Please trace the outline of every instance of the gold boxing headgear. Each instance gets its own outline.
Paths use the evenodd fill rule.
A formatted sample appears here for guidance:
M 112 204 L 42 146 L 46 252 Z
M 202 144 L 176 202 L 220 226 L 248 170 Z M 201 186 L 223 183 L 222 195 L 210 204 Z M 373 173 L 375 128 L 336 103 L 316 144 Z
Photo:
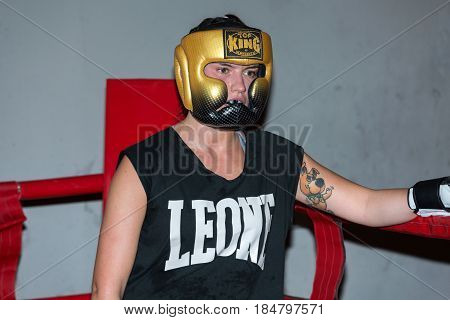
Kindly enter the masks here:
M 250 28 L 242 24 L 244 27 L 240 26 L 226 27 L 192 32 L 185 36 L 175 50 L 174 68 L 177 87 L 183 103 L 196 119 L 205 124 L 213 127 L 224 128 L 235 130 L 254 125 L 261 115 L 267 103 L 270 89 L 272 72 L 272 51 L 270 35 L 255 28 Z M 242 65 L 259 65 L 258 75 L 249 86 L 248 93 L 249 107 L 237 101 L 227 101 L 228 95 L 227 86 L 223 81 L 207 77 L 204 72 L 205 65 L 213 62 L 230 63 Z M 221 106 L 227 105 L 218 111 Z

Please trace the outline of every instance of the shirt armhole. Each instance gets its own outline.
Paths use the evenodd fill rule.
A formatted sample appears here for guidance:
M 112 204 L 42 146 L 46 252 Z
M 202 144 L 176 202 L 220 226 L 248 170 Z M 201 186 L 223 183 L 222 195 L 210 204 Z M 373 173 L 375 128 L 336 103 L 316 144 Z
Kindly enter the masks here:
M 296 196 L 299 186 L 301 171 L 302 163 L 303 165 L 304 150 L 302 146 L 295 144 L 294 145 L 296 157 L 295 162 L 296 173 L 294 181 L 294 185 L 292 190 L 294 191 L 293 207 L 293 211 L 291 217 L 291 225 L 292 225 L 294 217 L 295 205 L 296 200 Z
M 138 156 L 134 150 L 135 149 L 131 149 L 133 146 L 130 147 L 125 149 L 120 152 L 118 158 L 118 159 L 115 171 L 118 167 L 124 156 L 125 156 L 125 154 L 132 164 L 134 169 L 136 172 L 146 193 L 148 201 L 149 199 L 150 201 L 150 196 L 151 186 L 150 179 L 145 169 L 142 164 L 142 162 L 139 162 Z

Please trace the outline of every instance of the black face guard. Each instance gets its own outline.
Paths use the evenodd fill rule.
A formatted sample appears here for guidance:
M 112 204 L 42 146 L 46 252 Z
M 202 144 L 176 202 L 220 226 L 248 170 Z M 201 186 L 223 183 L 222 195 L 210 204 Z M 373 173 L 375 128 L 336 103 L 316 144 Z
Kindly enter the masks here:
M 199 121 L 209 126 L 219 128 L 230 130 L 241 130 L 248 127 L 254 126 L 259 117 L 259 113 L 256 107 L 248 107 L 240 101 L 234 100 L 229 100 L 219 111 L 212 109 L 203 108 L 199 110 L 196 108 L 192 111 L 192 115 Z

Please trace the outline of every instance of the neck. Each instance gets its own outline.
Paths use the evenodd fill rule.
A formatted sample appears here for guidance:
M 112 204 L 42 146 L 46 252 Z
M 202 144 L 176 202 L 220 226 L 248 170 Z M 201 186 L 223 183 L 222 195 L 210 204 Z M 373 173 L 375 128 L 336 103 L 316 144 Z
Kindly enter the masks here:
M 180 122 L 175 126 L 178 132 L 182 135 L 184 139 L 189 141 L 197 146 L 201 148 L 220 148 L 232 145 L 237 139 L 235 131 L 215 128 L 205 125 L 194 118 L 190 112 L 189 112 L 186 118 Z

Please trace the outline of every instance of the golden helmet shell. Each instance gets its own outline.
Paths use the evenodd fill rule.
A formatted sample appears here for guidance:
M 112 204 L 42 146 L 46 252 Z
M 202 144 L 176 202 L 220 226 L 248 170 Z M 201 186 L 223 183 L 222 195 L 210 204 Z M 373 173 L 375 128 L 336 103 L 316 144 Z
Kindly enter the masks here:
M 181 43 L 175 48 L 174 69 L 178 90 L 184 106 L 191 111 L 206 104 L 213 108 L 218 108 L 226 102 L 228 93 L 226 85 L 222 81 L 208 77 L 204 73 L 204 69 L 207 64 L 214 62 L 230 63 L 244 65 L 252 65 L 257 64 L 264 65 L 263 75 L 255 79 L 249 89 L 249 100 L 261 104 L 263 109 L 268 99 L 272 74 L 272 49 L 270 36 L 266 33 L 255 29 L 247 29 L 231 28 L 192 32 L 181 39 Z

